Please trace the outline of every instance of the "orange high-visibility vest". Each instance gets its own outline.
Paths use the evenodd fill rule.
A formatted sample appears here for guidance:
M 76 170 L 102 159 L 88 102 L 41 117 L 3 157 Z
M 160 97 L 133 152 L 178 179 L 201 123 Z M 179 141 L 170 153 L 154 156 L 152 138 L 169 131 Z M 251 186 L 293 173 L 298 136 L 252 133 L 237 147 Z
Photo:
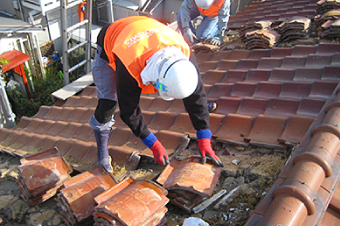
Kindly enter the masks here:
M 86 0 L 83 0 L 83 2 L 79 4 L 78 5 L 78 18 L 79 22 L 81 22 L 85 20 L 85 11 L 84 13 L 83 8 L 86 4 Z
M 218 15 L 218 12 L 221 8 L 225 0 L 215 0 L 211 6 L 211 7 L 207 9 L 203 9 L 199 7 L 197 7 L 202 14 L 202 15 L 210 17 L 213 17 Z
M 151 84 L 147 86 L 143 84 L 140 73 L 144 69 L 146 62 L 153 54 L 162 49 L 167 47 L 174 46 L 180 49 L 189 59 L 190 53 L 190 48 L 181 35 L 177 32 L 154 19 L 142 16 L 135 16 L 131 17 L 123 18 L 112 23 L 108 28 L 105 34 L 104 43 L 104 48 L 109 61 L 109 65 L 116 71 L 115 54 L 125 66 L 129 72 L 136 80 L 140 88 L 142 88 L 142 93 L 154 93 L 155 89 Z

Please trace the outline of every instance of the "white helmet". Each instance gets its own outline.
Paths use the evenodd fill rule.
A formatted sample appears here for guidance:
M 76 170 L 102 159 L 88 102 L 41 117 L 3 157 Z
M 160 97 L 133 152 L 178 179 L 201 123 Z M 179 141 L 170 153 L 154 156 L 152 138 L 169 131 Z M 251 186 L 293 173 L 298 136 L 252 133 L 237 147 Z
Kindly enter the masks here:
M 196 90 L 198 82 L 198 73 L 196 67 L 186 58 L 175 56 L 165 59 L 160 66 L 160 72 L 158 80 L 156 82 L 156 87 L 161 97 L 165 100 L 169 101 L 175 99 L 183 99 L 189 96 Z
M 206 9 L 210 8 L 214 1 L 215 0 L 195 0 L 196 4 L 199 8 Z

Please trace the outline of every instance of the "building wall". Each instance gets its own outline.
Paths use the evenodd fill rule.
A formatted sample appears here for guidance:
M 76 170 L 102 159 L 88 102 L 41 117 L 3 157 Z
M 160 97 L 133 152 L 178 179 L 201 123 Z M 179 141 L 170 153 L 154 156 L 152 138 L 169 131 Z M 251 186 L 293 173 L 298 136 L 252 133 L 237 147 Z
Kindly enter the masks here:
M 17 7 L 17 1 L 15 1 L 15 4 L 13 0 L 1 0 L 0 9 L 0 11 L 2 11 L 11 15 L 17 18 L 20 18 L 16 16 L 17 12 L 18 11 L 14 8 Z

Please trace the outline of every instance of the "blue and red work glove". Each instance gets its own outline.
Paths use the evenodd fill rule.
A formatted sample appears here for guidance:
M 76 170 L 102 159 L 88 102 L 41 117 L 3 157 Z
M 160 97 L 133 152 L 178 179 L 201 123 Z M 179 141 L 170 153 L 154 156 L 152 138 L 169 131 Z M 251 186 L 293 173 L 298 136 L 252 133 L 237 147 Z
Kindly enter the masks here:
M 206 163 L 206 156 L 210 157 L 214 163 L 215 164 L 220 167 L 223 167 L 223 164 L 213 150 L 211 144 L 211 137 L 212 135 L 210 130 L 200 130 L 196 132 L 196 134 L 197 138 L 201 156 L 202 158 L 202 162 L 203 164 Z
M 147 147 L 151 149 L 153 153 L 154 159 L 156 161 L 162 165 L 166 165 L 169 164 L 169 158 L 167 153 L 164 147 L 154 134 L 151 131 L 150 133 L 146 138 L 142 139 L 142 141 Z

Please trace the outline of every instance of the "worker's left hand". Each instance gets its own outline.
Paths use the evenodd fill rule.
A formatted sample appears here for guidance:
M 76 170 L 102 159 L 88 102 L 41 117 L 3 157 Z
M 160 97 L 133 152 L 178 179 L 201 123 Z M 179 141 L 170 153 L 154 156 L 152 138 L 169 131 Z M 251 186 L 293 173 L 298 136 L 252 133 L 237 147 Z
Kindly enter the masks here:
M 217 166 L 222 167 L 223 167 L 223 163 L 221 161 L 215 153 L 213 149 L 212 148 L 211 144 L 211 140 L 207 138 L 205 139 L 198 139 L 198 143 L 200 151 L 200 152 L 202 159 L 202 163 L 205 164 L 206 162 L 206 156 L 210 157 Z
M 156 161 L 162 165 L 166 165 L 169 164 L 169 158 L 167 153 L 164 147 L 160 142 L 158 139 L 154 142 L 153 146 L 149 149 L 151 149 L 153 153 L 154 159 Z
M 222 37 L 218 36 L 216 36 L 212 38 L 211 37 L 210 44 L 214 45 L 218 45 L 219 46 L 222 42 L 223 38 L 222 40 Z
M 200 130 L 196 133 L 198 141 L 199 148 L 202 159 L 202 163 L 205 164 L 206 162 L 206 158 L 207 156 L 210 157 L 217 166 L 223 167 L 223 163 L 221 161 L 216 155 L 211 145 L 211 137 L 212 135 L 210 130 L 206 129 L 207 130 Z

